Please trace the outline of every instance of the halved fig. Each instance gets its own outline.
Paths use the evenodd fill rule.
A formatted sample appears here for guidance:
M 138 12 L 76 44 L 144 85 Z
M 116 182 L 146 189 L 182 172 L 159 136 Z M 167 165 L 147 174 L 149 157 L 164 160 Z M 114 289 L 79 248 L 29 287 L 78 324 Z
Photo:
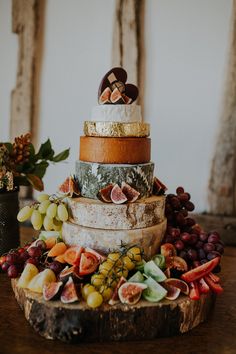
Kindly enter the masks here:
M 71 303 L 75 302 L 79 300 L 77 293 L 76 287 L 72 278 L 73 277 L 69 277 L 69 278 L 64 287 L 60 298 L 63 303 Z
M 109 184 L 109 185 L 101 189 L 99 192 L 100 199 L 103 199 L 101 200 L 108 203 L 112 203 L 111 196 L 111 192 L 114 186 L 114 184 Z
M 125 102 L 125 104 L 128 104 L 132 103 L 132 99 L 127 96 L 124 94 L 122 95 Z
M 156 195 L 163 195 L 167 189 L 167 187 L 156 177 L 154 177 L 153 184 L 153 194 Z
M 165 282 L 161 284 L 163 285 L 162 286 L 167 290 L 167 294 L 166 297 L 168 300 L 176 300 L 179 296 L 181 291 L 180 290 L 180 289 Z
M 186 295 L 190 294 L 189 293 L 189 287 L 187 283 L 182 280 L 174 278 L 170 278 L 166 279 L 164 283 L 163 284 L 163 285 L 167 284 L 174 287 L 178 288 L 180 291 Z
M 122 93 L 118 90 L 120 89 L 116 88 L 112 91 L 110 98 L 111 103 L 116 104 L 124 104 L 125 102 L 124 97 L 123 99 Z
M 108 305 L 114 305 L 120 302 L 118 292 L 119 288 L 125 283 L 128 281 L 122 276 L 119 281 L 117 285 L 118 286 L 116 286 L 111 299 L 110 299 L 108 303 L 110 304 Z
M 110 88 L 108 87 L 106 87 L 102 93 L 99 98 L 99 104 L 107 104 L 111 102 L 110 100 L 111 92 L 112 92 Z
M 174 268 L 175 269 L 182 272 L 187 272 L 188 268 L 188 266 L 186 262 L 183 258 L 176 256 L 172 256 L 174 257 L 166 257 L 166 267 L 172 269 Z
M 165 257 L 172 257 L 177 255 L 177 252 L 173 244 L 169 243 L 166 243 L 161 245 L 161 254 Z
M 70 277 L 76 281 L 76 282 L 82 280 L 82 279 L 79 274 L 79 267 L 76 266 L 68 267 L 69 266 L 65 267 L 59 275 L 59 280 L 63 282 L 63 283 L 67 282 Z
M 119 186 L 118 184 L 115 184 L 112 189 L 111 192 L 111 199 L 113 203 L 117 204 L 121 204 L 126 202 L 127 201 L 127 197 L 125 195 L 122 191 L 122 190 Z
M 112 82 L 111 86 L 112 92 L 116 87 L 123 95 L 125 91 L 125 84 L 121 81 L 117 80 L 117 81 Z
M 119 288 L 118 293 L 120 301 L 125 304 L 132 305 L 136 304 L 140 299 L 142 294 L 142 291 L 147 288 L 147 285 L 143 283 L 132 283 L 126 282 Z
M 44 300 L 48 301 L 53 300 L 54 300 L 60 297 L 60 294 L 62 290 L 64 283 L 60 281 L 58 282 L 53 282 L 45 284 L 43 288 L 43 294 Z
M 140 195 L 140 193 L 133 188 L 128 184 L 124 182 L 122 182 L 121 187 L 122 192 L 124 193 L 127 198 L 130 203 L 131 201 L 131 203 L 136 201 Z
M 72 197 L 75 196 L 79 196 L 80 194 L 79 188 L 78 186 L 78 182 L 76 178 L 72 176 L 70 176 L 66 178 L 66 179 L 59 188 L 59 192 L 64 195 Z

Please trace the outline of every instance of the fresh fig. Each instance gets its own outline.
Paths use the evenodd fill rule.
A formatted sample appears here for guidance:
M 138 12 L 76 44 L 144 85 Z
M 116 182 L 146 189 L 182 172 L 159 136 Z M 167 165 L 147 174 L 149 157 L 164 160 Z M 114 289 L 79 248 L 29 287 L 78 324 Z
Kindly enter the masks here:
M 122 93 L 118 90 L 120 89 L 116 88 L 112 91 L 110 98 L 111 103 L 116 104 L 124 104 L 125 102 L 124 97 L 123 99 Z
M 99 192 L 100 199 L 105 202 L 110 203 L 112 202 L 111 197 L 111 192 L 114 186 L 113 184 L 110 184 L 104 188 L 102 188 Z
M 147 285 L 143 283 L 131 283 L 127 282 L 120 286 L 119 290 L 118 288 L 118 293 L 120 301 L 125 304 L 132 305 L 136 304 L 140 299 L 142 294 L 142 291 L 147 288 Z
M 111 192 L 111 199 L 113 203 L 117 204 L 121 204 L 126 202 L 127 201 L 127 197 L 125 195 L 122 191 L 122 190 L 119 186 L 118 184 L 115 184 L 112 189 Z
M 119 288 L 125 283 L 128 281 L 122 276 L 119 281 L 113 293 L 112 297 L 109 301 L 109 305 L 114 305 L 120 302 L 118 292 Z
M 132 203 L 133 202 L 137 200 L 140 195 L 140 193 L 133 188 L 128 184 L 124 182 L 122 182 L 121 187 L 121 189 L 125 196 L 127 197 L 128 201 Z
M 172 257 L 177 255 L 177 252 L 174 246 L 170 243 L 166 243 L 162 245 L 161 246 L 161 254 L 165 257 Z
M 167 189 L 167 187 L 156 177 L 154 177 L 153 184 L 153 194 L 156 195 L 163 195 Z
M 188 270 L 188 266 L 186 262 L 183 258 L 176 256 L 172 256 L 174 257 L 166 257 L 166 267 L 172 269 L 174 268 L 175 269 L 182 272 L 187 272 Z
M 43 290 L 43 296 L 46 301 L 53 300 L 54 300 L 60 297 L 60 294 L 63 287 L 63 282 L 59 281 L 61 282 L 55 282 L 49 283 L 44 285 Z
M 69 278 L 64 287 L 60 298 L 63 303 L 71 303 L 75 302 L 79 300 L 77 293 L 76 287 L 72 278 L 73 277 L 69 277 Z
M 132 98 L 130 98 L 124 94 L 122 95 L 125 102 L 125 104 L 129 104 L 132 103 Z
M 117 88 L 121 93 L 124 93 L 125 91 L 125 84 L 121 81 L 117 81 L 119 80 L 115 81 L 111 84 L 111 87 L 112 91 Z
M 76 178 L 71 176 L 70 176 L 66 178 L 66 179 L 63 183 L 59 188 L 59 192 L 64 195 L 67 196 L 73 197 L 74 196 L 79 196 L 80 194 L 80 192 L 78 186 L 78 182 Z
M 111 89 L 108 87 L 106 87 L 102 93 L 99 98 L 99 104 L 107 104 L 111 103 L 110 99 L 111 93 Z
M 173 278 L 168 278 L 168 280 L 167 278 L 163 284 L 163 287 L 165 284 L 169 284 L 167 285 L 173 286 L 179 289 L 180 291 L 186 295 L 190 294 L 189 293 L 189 288 L 188 284 L 184 281 L 179 279 Z
M 167 290 L 167 293 L 166 298 L 169 300 L 176 300 L 180 294 L 180 289 L 173 286 L 169 284 L 164 282 L 163 284 L 162 282 L 162 286 Z
M 74 266 L 70 267 L 66 266 L 59 275 L 59 280 L 65 283 L 66 282 L 68 281 L 69 277 L 72 277 L 75 282 L 78 282 L 83 279 L 79 276 L 79 268 L 78 266 Z

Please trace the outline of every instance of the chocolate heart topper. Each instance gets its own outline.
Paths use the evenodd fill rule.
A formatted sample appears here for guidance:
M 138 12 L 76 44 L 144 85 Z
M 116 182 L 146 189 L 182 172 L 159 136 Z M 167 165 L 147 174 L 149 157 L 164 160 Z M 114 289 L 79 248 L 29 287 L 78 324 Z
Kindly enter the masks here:
M 137 87 L 132 84 L 126 83 L 127 79 L 127 72 L 123 68 L 119 67 L 115 67 L 106 73 L 101 82 L 98 91 L 98 104 L 131 104 L 137 99 L 139 91 Z

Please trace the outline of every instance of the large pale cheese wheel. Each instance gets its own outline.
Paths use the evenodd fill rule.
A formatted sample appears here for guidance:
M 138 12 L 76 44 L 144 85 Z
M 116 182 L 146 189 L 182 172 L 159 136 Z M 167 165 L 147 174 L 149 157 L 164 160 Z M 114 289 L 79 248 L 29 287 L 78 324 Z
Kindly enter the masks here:
M 136 122 L 134 121 L 141 122 L 142 120 L 141 109 L 140 105 L 131 104 L 127 105 L 123 104 L 119 105 L 109 104 L 105 104 L 107 105 L 99 105 L 95 106 L 92 110 L 91 119 L 93 121 L 100 121 L 121 122 L 125 123 L 128 122 Z
M 83 161 L 111 164 L 132 164 L 145 163 L 150 161 L 151 145 L 151 139 L 147 138 L 120 138 L 96 137 L 80 136 L 80 155 L 79 159 Z
M 145 164 L 137 164 L 133 165 L 123 164 L 103 164 L 79 161 L 76 161 L 76 165 L 75 170 L 76 176 L 79 182 L 79 188 L 81 192 L 81 196 L 88 198 L 97 199 L 100 188 L 101 189 L 112 183 L 121 185 L 122 182 L 126 182 L 134 188 L 140 193 L 140 197 L 149 197 L 152 193 L 153 185 L 153 181 L 154 163 L 150 162 Z
M 110 229 L 114 230 L 121 229 L 136 229 L 148 227 L 155 225 L 163 221 L 165 217 L 165 196 L 153 196 L 149 198 L 139 200 L 134 203 L 129 203 L 118 205 L 111 203 L 105 203 L 101 201 L 84 198 L 68 198 L 67 201 L 71 217 L 75 223 L 81 226 L 103 229 Z
M 134 122 L 130 123 L 113 122 L 97 121 L 84 121 L 84 134 L 87 136 L 110 137 L 148 137 L 150 134 L 150 125 L 147 123 Z
M 65 243 L 69 245 L 79 245 L 85 247 L 89 247 L 99 251 L 107 253 L 111 251 L 120 249 L 120 246 L 122 242 L 126 244 L 138 244 L 144 249 L 145 257 L 150 258 L 158 252 L 162 240 L 166 229 L 166 218 L 164 221 L 158 224 L 151 227 L 139 229 L 131 230 L 109 230 L 90 228 L 80 226 L 71 222 L 64 222 L 62 229 L 62 237 Z

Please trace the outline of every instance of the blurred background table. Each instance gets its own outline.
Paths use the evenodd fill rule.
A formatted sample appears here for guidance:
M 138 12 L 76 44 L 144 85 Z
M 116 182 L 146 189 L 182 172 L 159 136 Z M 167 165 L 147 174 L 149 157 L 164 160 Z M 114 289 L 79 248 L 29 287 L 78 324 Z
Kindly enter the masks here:
M 150 353 L 183 354 L 199 354 L 203 353 L 232 354 L 236 353 L 236 278 L 235 274 L 236 258 L 236 248 L 230 247 L 226 247 L 225 254 L 223 258 L 221 278 L 224 289 L 224 293 L 217 298 L 215 308 L 209 321 L 199 326 L 190 332 L 183 335 L 170 338 L 159 338 L 151 341 L 127 342 L 93 343 L 86 343 L 74 345 L 65 344 L 59 341 L 53 341 L 47 340 L 41 337 L 34 331 L 26 320 L 14 297 L 9 280 L 5 274 L 0 273 L 0 312 L 1 316 L 0 327 L 0 354 L 47 354 L 51 353 L 64 354 L 69 352 L 91 354 L 106 354 L 110 353 L 115 354 L 125 353 L 132 354 Z M 21 228 L 21 239 L 23 244 L 31 239 L 35 232 L 30 228 Z

